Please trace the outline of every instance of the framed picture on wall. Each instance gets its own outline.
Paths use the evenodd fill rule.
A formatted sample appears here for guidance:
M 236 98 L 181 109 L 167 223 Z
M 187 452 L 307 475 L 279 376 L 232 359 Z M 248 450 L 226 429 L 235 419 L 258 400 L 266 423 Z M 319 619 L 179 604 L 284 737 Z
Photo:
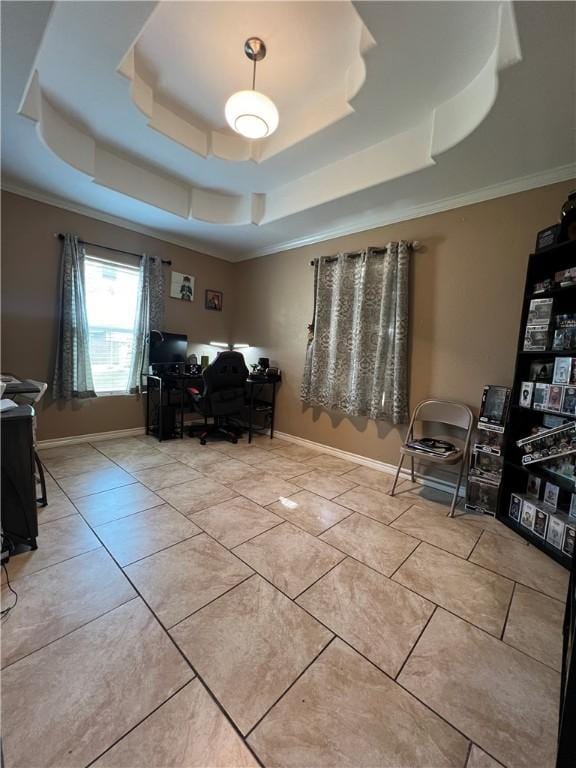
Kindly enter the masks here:
M 221 291 L 206 289 L 205 294 L 205 308 L 209 310 L 218 311 L 222 311 L 223 295 Z
M 171 274 L 170 293 L 170 297 L 191 302 L 194 300 L 194 292 L 195 278 L 190 275 L 172 271 Z

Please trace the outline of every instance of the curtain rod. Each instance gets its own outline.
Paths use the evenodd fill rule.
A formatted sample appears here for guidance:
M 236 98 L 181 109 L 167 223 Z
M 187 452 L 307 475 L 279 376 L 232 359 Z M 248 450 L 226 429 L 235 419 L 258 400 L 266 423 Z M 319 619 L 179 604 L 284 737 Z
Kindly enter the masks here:
M 108 246 L 90 242 L 78 239 L 78 243 L 84 245 L 94 247 L 102 248 L 114 252 L 141 258 L 143 254 L 139 253 L 136 253 Z M 172 262 L 169 260 L 162 260 L 162 264 L 168 265 L 172 266 Z M 57 236 L 60 240 L 64 240 L 66 236 L 62 233 L 58 233 Z M 154 259 L 158 257 L 150 257 Z
M 345 254 L 347 257 L 354 258 L 358 257 L 364 253 L 366 249 L 372 253 L 385 253 L 387 249 L 386 247 L 378 247 L 376 248 L 371 248 L 350 252 Z M 422 246 L 419 241 L 408 242 L 409 249 L 413 251 L 421 250 Z M 334 256 L 330 257 L 321 257 L 327 264 L 337 260 L 339 256 Z M 309 265 L 314 266 L 316 262 L 320 260 L 320 258 L 310 260 Z

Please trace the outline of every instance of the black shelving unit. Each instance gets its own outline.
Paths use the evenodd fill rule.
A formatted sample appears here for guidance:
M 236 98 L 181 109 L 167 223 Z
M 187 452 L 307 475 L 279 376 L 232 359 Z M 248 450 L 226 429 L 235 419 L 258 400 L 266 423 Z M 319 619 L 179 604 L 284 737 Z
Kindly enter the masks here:
M 545 351 L 527 351 L 523 349 L 525 330 L 531 299 L 553 298 L 553 316 L 560 314 L 576 314 L 576 286 L 560 287 L 536 294 L 533 289 L 536 283 L 552 278 L 556 272 L 576 266 L 576 242 L 566 242 L 530 255 L 527 272 L 519 333 L 514 380 L 507 429 L 508 438 L 505 443 L 503 476 L 497 514 L 498 519 L 568 569 L 572 567 L 572 558 L 508 516 L 511 493 L 525 494 L 529 474 L 540 477 L 543 483 L 551 482 L 560 487 L 559 509 L 567 512 L 571 493 L 576 493 L 576 486 L 573 480 L 552 472 L 547 467 L 547 462 L 532 464 L 525 466 L 521 464 L 522 452 L 516 445 L 517 440 L 529 435 L 534 427 L 541 425 L 545 415 L 560 416 L 565 419 L 576 420 L 576 416 L 571 416 L 554 411 L 520 407 L 518 403 L 522 382 L 529 380 L 530 365 L 535 359 L 552 360 L 559 356 L 576 357 L 576 351 L 560 351 L 549 349 Z

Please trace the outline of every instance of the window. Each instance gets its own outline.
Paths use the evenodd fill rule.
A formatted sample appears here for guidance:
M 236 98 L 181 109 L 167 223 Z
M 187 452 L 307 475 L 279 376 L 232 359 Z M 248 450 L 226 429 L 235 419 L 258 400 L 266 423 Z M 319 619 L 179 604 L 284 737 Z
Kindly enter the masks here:
M 90 355 L 94 387 L 97 394 L 120 393 L 128 391 L 128 385 L 133 353 L 139 283 L 139 269 L 86 255 L 85 264 L 85 282 L 87 315 L 89 334 Z

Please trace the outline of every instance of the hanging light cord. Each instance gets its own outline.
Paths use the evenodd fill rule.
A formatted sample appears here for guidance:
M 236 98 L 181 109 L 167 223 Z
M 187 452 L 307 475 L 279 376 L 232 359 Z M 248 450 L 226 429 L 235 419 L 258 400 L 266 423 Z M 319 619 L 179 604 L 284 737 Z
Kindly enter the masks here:
M 253 64 L 253 74 L 252 89 L 253 91 L 255 90 L 255 86 L 256 68 L 256 60 L 254 57 Z

